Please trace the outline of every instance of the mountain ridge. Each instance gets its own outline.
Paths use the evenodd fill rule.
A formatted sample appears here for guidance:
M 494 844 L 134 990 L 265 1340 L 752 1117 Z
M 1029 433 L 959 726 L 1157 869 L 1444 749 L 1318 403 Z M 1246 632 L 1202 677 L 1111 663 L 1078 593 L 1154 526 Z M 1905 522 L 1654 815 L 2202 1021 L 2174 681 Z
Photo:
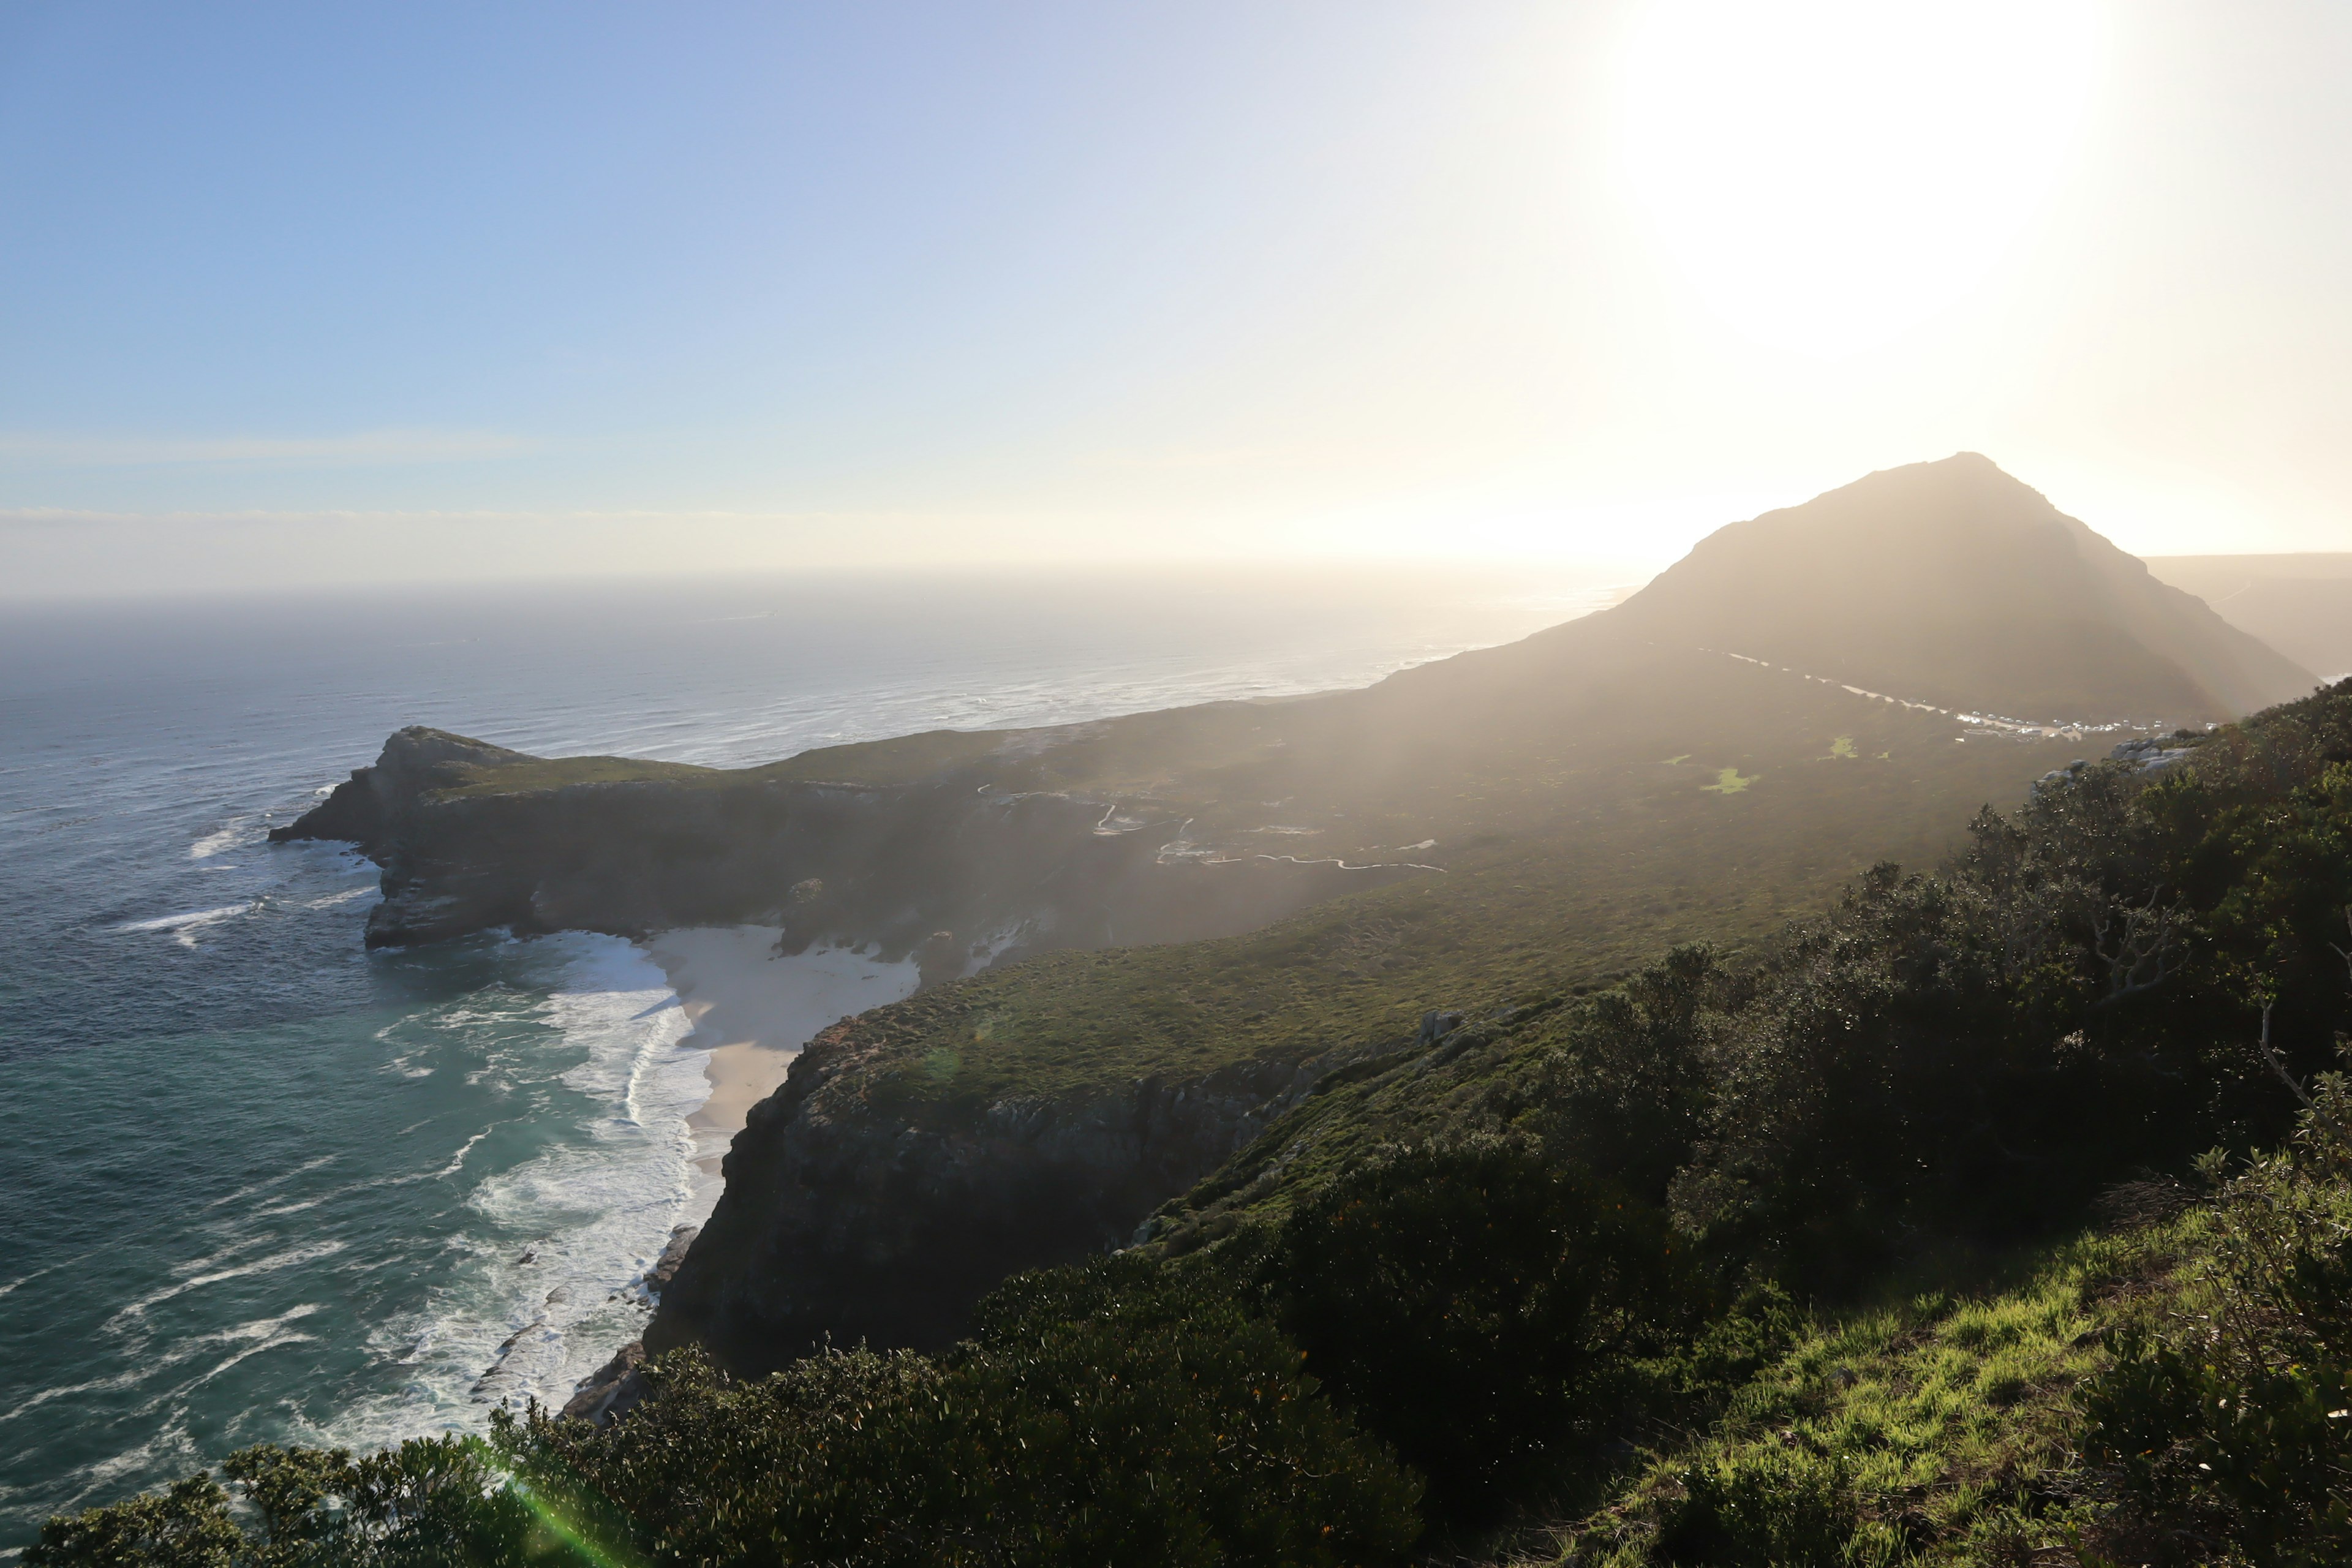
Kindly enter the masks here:
M 1719 528 L 1638 594 L 1591 620 L 1618 635 L 1706 637 L 1718 647 L 1942 706 L 2048 720 L 2221 721 L 2308 692 L 2318 679 L 2227 620 L 1979 453 L 1963 454 L 1880 470 L 1803 502 Z

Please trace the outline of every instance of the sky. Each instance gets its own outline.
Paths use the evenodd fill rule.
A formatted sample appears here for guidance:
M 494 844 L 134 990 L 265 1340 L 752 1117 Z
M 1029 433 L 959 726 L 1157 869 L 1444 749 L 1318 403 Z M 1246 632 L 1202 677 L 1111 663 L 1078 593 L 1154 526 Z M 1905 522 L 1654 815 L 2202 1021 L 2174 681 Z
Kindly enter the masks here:
M 0 597 L 803 566 L 1450 557 L 1664 564 L 1713 528 L 1890 466 L 1977 449 L 2139 553 L 2352 550 L 2352 8 L 2330 0 L 1995 0 L 1911 5 L 1882 1 L 1150 0 L 1087 4 L 173 5 L 17 0 L 0 25 Z

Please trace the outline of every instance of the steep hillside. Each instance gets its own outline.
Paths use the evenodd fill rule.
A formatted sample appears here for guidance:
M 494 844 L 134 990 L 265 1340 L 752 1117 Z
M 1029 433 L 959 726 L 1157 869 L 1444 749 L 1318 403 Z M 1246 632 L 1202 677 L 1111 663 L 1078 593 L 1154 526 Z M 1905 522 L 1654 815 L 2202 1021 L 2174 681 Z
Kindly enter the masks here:
M 2148 568 L 2160 581 L 2203 598 L 2223 619 L 2306 668 L 2334 679 L 2352 671 L 2352 553 L 2150 557 Z
M 1878 472 L 1803 504 L 1721 529 L 1608 618 L 1615 633 L 1691 639 L 1904 697 L 2039 720 L 2159 718 L 2177 723 L 2229 719 L 2310 690 L 2316 678 L 2179 590 L 1983 457 L 1968 454 Z

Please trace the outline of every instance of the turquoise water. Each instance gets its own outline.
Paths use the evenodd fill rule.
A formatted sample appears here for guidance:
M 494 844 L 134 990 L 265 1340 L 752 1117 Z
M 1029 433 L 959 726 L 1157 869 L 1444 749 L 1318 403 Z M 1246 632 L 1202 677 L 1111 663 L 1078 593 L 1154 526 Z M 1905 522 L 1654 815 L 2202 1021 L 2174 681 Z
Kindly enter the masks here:
M 599 751 L 729 764 L 908 730 L 1064 721 L 1196 700 L 1358 685 L 1410 662 L 1512 638 L 1601 602 L 1607 585 L 1589 573 L 1434 574 L 1422 570 L 1289 576 L 840 577 L 0 611 L 0 1551 L 21 1547 L 49 1511 L 120 1498 L 261 1439 L 366 1445 L 483 1423 L 500 1401 L 561 1398 L 644 1321 L 639 1279 L 676 1225 L 701 1217 L 686 1121 L 707 1085 L 662 972 L 631 943 L 583 934 L 368 955 L 360 943 L 375 868 L 337 847 L 264 842 L 405 722 L 431 722 L 536 752 Z

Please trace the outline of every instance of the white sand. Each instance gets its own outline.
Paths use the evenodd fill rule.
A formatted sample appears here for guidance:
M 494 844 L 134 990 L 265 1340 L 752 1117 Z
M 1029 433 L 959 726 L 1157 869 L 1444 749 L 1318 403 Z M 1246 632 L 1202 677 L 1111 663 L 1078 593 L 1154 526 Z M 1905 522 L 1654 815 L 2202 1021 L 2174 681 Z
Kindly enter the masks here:
M 709 1100 L 688 1121 L 696 1135 L 698 1164 L 711 1182 L 719 1178 L 719 1162 L 751 1107 L 781 1085 L 793 1059 L 814 1035 L 843 1017 L 910 995 L 918 986 L 918 966 L 911 958 L 889 964 L 851 950 L 817 948 L 790 958 L 775 954 L 779 927 L 743 926 L 683 929 L 662 933 L 646 945 L 662 967 L 693 1026 L 680 1048 L 709 1051 Z

